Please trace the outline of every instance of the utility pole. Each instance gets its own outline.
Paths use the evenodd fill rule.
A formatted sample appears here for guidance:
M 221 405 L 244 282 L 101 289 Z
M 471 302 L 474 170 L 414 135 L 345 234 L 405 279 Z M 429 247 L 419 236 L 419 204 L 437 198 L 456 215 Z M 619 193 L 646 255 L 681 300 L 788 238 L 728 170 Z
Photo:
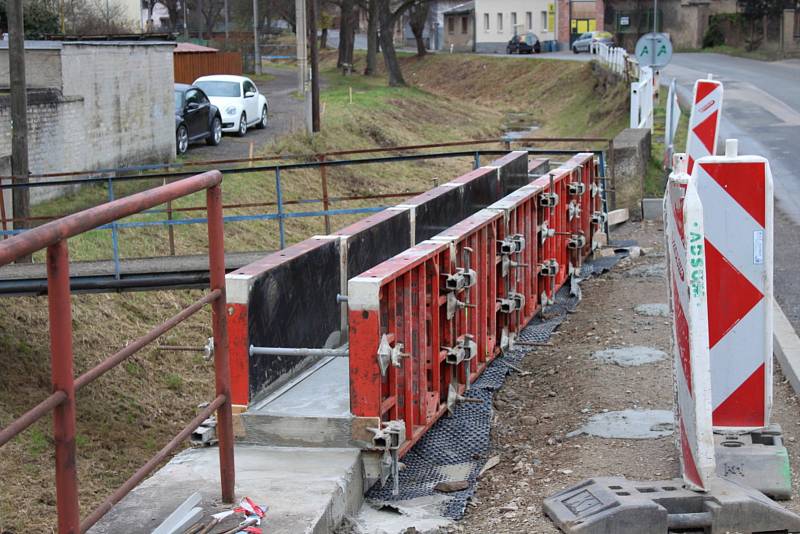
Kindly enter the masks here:
M 9 62 L 12 128 L 12 183 L 21 184 L 27 184 L 29 180 L 27 109 L 26 79 L 25 66 L 23 0 L 8 0 L 7 5 L 7 13 L 9 32 Z M 26 228 L 28 224 L 27 219 L 30 215 L 30 192 L 28 187 L 13 188 L 12 200 L 14 223 L 14 229 Z M 17 259 L 18 263 L 31 263 L 31 255 Z
M 187 4 L 188 0 L 181 0 L 183 9 L 183 16 L 184 32 L 184 36 L 187 41 L 188 41 L 189 37 L 188 29 L 187 12 Z
M 253 14 L 254 22 L 253 20 L 254 42 L 254 70 L 255 74 L 259 75 L 262 73 L 261 64 L 261 60 L 259 42 L 259 23 L 258 0 L 253 0 Z
M 311 48 L 311 93 L 312 101 L 311 105 L 312 117 L 312 132 L 320 132 L 319 68 L 319 44 L 317 36 L 317 19 L 319 7 L 318 0 L 310 0 L 308 20 Z
M 299 93 L 302 95 L 304 104 L 304 120 L 307 132 L 312 134 L 312 112 L 311 99 L 309 93 L 310 86 L 308 78 L 309 71 L 308 64 L 308 30 L 307 21 L 306 0 L 295 0 L 296 18 L 296 29 L 297 51 Z

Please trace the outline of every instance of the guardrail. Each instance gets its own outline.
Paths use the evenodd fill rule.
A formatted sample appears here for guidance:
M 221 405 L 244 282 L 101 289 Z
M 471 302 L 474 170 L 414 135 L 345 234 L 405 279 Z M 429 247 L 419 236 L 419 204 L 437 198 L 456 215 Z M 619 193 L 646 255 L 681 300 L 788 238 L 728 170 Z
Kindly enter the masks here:
M 639 76 L 639 72 L 638 62 L 630 56 L 630 54 L 622 47 L 609 46 L 604 43 L 592 43 L 592 53 L 596 54 L 598 61 L 615 73 L 629 79 Z
M 364 421 L 355 428 L 404 429 L 401 442 L 396 446 L 403 455 L 444 412 L 455 403 L 493 358 L 514 344 L 521 330 L 542 307 L 552 304 L 558 290 L 592 250 L 594 232 L 604 227 L 602 185 L 593 154 L 584 153 L 441 233 L 351 278 L 348 285 L 351 413 Z
M 54 425 L 56 497 L 59 533 L 85 532 L 162 462 L 211 414 L 217 412 L 217 433 L 219 441 L 221 493 L 224 502 L 233 502 L 235 483 L 227 334 L 221 172 L 210 171 L 88 209 L 45 224 L 0 242 L 0 267 L 41 249 L 47 248 L 48 294 L 50 344 L 53 393 L 0 431 L 0 447 L 52 410 Z M 67 239 L 153 207 L 205 189 L 208 228 L 210 291 L 191 305 L 76 378 L 73 369 L 73 338 Z M 109 371 L 208 304 L 212 307 L 216 396 L 184 429 L 82 521 L 80 522 L 76 465 L 76 392 Z
M 630 128 L 653 128 L 654 102 L 654 85 L 656 82 L 653 70 L 649 67 L 641 67 L 639 81 L 631 83 L 630 114 Z

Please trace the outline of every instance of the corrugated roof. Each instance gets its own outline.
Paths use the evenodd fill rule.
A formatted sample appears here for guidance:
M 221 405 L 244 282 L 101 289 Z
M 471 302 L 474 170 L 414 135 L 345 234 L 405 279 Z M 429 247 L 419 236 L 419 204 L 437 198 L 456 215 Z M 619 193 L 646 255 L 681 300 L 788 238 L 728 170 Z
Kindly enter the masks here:
M 181 42 L 177 44 L 174 50 L 175 53 L 190 53 L 213 52 L 217 52 L 218 50 L 214 48 L 204 46 L 186 42 Z

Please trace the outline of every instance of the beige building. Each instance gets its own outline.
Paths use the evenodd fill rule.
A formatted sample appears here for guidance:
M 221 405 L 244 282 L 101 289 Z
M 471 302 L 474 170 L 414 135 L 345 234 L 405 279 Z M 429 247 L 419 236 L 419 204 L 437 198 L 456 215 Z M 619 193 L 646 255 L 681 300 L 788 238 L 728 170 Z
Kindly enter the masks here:
M 508 42 L 515 35 L 523 35 L 530 32 L 534 33 L 541 42 L 555 40 L 556 18 L 556 9 L 555 0 L 475 0 L 474 4 L 475 30 L 475 52 L 495 52 L 504 53 Z
M 443 13 L 443 50 L 447 51 L 451 50 L 455 52 L 470 52 L 474 50 L 474 2 L 468 2 L 450 9 Z

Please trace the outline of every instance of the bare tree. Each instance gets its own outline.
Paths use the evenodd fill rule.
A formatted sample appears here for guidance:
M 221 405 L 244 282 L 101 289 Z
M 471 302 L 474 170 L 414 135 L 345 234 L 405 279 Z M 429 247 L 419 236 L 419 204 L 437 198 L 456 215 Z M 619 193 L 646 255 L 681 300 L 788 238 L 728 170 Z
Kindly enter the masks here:
M 340 9 L 339 43 L 338 52 L 337 67 L 353 64 L 356 20 L 355 17 L 355 5 L 354 0 L 343 0 L 339 3 Z
M 423 37 L 425 25 L 427 23 L 430 11 L 430 3 L 426 1 L 414 4 L 409 10 L 409 24 L 415 39 L 417 48 L 417 55 L 420 57 L 424 56 L 427 52 Z
M 393 2 L 390 0 L 370 0 L 378 3 L 379 20 L 380 24 L 379 27 L 380 31 L 379 40 L 383 55 L 388 77 L 389 86 L 401 86 L 405 85 L 405 81 L 402 75 L 393 40 L 396 23 L 407 10 L 418 4 L 427 4 L 431 0 L 404 0 L 395 6 L 394 11 L 391 6 Z
M 131 23 L 125 16 L 125 10 L 119 2 L 110 0 L 64 0 L 64 16 L 66 29 L 68 33 L 84 35 L 89 35 L 123 33 L 130 33 L 133 29 Z

